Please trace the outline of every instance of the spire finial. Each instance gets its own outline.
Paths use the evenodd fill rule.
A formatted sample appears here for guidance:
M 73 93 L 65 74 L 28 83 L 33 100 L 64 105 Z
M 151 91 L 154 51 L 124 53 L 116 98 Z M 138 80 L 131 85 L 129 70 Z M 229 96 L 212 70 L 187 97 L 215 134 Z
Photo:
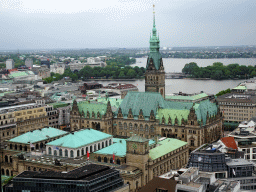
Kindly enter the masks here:
M 153 3 L 153 27 L 155 27 L 155 5 Z

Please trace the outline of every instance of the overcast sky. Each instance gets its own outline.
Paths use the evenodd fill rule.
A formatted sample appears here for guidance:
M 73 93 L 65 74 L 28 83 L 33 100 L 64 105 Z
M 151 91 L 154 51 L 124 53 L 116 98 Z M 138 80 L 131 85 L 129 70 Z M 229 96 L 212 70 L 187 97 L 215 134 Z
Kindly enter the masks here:
M 156 26 L 160 36 L 160 46 L 172 47 L 197 46 L 214 46 L 237 45 L 256 45 L 256 0 L 91 0 L 0 0 L 0 49 L 32 49 L 65 48 L 99 48 L 118 47 L 122 48 L 143 47 L 148 47 L 150 34 L 152 27 L 152 5 L 155 4 L 156 20 Z

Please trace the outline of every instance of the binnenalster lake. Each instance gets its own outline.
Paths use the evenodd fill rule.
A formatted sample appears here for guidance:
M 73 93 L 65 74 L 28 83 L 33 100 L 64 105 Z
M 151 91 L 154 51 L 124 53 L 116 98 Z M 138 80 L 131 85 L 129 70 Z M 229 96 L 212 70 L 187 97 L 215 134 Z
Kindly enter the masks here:
M 239 83 L 245 81 L 243 80 L 202 80 L 180 79 L 166 79 L 165 84 L 166 90 L 166 94 L 177 93 L 180 91 L 187 93 L 193 93 L 203 91 L 210 94 L 215 94 L 222 90 L 236 87 Z M 163 61 L 166 72 L 180 72 L 186 63 L 192 62 L 196 62 L 199 67 L 205 67 L 211 65 L 215 62 L 221 62 L 225 65 L 236 63 L 240 65 L 245 65 L 247 66 L 252 65 L 252 66 L 256 65 L 256 59 L 252 58 L 246 59 L 242 58 L 236 59 L 182 59 L 164 58 Z M 127 81 L 122 81 L 122 82 L 136 84 L 134 85 L 138 86 L 139 91 L 145 91 L 145 80 Z M 136 58 L 136 64 L 130 65 L 133 66 L 146 67 L 147 58 Z M 103 85 L 107 85 L 109 83 L 119 82 L 121 81 L 97 81 Z

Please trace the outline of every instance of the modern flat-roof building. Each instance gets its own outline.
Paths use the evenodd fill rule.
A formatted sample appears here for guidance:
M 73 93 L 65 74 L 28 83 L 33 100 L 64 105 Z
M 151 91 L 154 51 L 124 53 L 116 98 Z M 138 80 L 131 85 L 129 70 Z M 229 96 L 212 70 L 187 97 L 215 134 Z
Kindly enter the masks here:
M 56 156 L 74 158 L 83 156 L 87 154 L 87 150 L 90 153 L 94 152 L 108 146 L 113 144 L 113 136 L 93 129 L 87 128 L 86 129 L 78 131 L 73 132 L 63 137 L 53 141 L 46 144 L 46 154 Z
M 30 191 L 41 191 L 64 192 L 103 192 L 107 191 L 124 192 L 129 192 L 129 186 L 124 184 L 123 180 L 120 176 L 119 172 L 116 170 L 106 166 L 93 164 L 89 164 L 78 168 L 68 172 L 45 171 L 41 172 L 31 171 L 25 171 L 13 178 L 13 181 L 4 186 L 4 192 Z
M 230 125 L 237 126 L 239 122 L 247 121 L 253 117 L 256 116 L 256 96 L 255 92 L 232 92 L 218 97 L 217 100 L 221 111 L 224 111 L 224 125 Z
M 238 150 L 244 152 L 245 156 L 245 159 L 254 161 L 255 163 L 256 161 L 256 138 L 255 123 L 252 119 L 251 121 L 245 121 L 239 124 L 238 128 L 237 128 L 229 134 L 229 136 L 234 138 L 238 145 Z

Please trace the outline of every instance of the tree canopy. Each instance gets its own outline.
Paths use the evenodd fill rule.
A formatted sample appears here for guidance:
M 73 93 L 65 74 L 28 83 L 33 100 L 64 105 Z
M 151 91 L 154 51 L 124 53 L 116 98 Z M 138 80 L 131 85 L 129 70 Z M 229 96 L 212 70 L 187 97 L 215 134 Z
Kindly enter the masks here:
M 244 79 L 254 77 L 256 76 L 256 66 L 248 66 L 236 64 L 230 64 L 226 66 L 221 63 L 222 62 L 217 62 L 213 63 L 213 65 L 205 67 L 198 67 L 197 63 L 192 62 L 187 64 L 186 64 L 182 70 L 182 72 L 189 75 L 190 77 L 195 78 L 208 78 L 217 80 L 230 79 Z

